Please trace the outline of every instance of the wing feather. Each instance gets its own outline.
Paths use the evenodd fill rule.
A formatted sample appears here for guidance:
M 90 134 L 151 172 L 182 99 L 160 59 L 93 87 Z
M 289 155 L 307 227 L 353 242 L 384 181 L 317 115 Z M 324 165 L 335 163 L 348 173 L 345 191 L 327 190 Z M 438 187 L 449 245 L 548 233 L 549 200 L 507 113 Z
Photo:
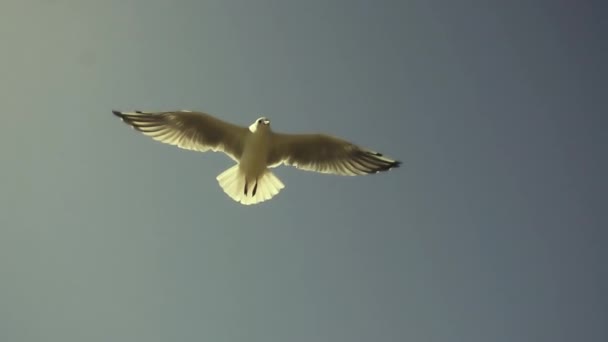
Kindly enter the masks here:
M 250 132 L 247 128 L 229 123 L 202 112 L 179 111 L 159 112 L 128 112 L 112 111 L 115 115 L 121 118 L 124 122 L 145 135 L 149 136 L 155 140 L 185 149 L 204 152 L 209 150 L 223 152 L 235 160 L 239 159 L 243 151 L 244 138 Z
M 379 153 L 361 147 L 342 139 L 322 134 L 286 134 L 272 133 L 272 147 L 269 158 L 269 165 L 276 166 L 283 164 L 293 166 L 300 169 L 322 173 L 353 176 L 358 175 L 371 174 L 386 171 L 400 166 L 401 162 L 386 157 Z

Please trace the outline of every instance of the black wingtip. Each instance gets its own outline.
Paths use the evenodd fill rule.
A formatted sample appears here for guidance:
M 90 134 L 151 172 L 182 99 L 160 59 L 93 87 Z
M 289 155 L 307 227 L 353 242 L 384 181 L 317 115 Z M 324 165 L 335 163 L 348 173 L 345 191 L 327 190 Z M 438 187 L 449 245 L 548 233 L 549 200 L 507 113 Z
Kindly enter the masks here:
M 117 116 L 120 117 L 122 117 L 123 113 L 117 110 L 112 110 L 112 113 Z

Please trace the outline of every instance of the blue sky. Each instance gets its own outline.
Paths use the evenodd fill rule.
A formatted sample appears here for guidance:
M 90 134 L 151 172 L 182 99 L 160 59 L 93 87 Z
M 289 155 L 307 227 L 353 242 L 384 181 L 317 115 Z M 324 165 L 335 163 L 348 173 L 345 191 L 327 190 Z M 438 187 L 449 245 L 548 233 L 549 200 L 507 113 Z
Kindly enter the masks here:
M 0 116 L 1 181 L 0 185 L 0 340 L 5 341 L 421 341 L 604 341 L 608 339 L 606 289 L 605 142 L 605 30 L 599 2 L 511 1 L 268 1 L 7 1 L 0 5 L 2 53 L 0 85 L 4 114 Z M 321 175 L 288 168 L 275 170 L 287 187 L 274 199 L 259 206 L 243 207 L 225 196 L 214 178 L 233 163 L 222 154 L 200 154 L 157 143 L 127 128 L 109 110 L 200 110 L 245 126 L 264 114 L 279 132 L 329 132 L 403 161 L 402 167 L 385 174 L 357 178 Z

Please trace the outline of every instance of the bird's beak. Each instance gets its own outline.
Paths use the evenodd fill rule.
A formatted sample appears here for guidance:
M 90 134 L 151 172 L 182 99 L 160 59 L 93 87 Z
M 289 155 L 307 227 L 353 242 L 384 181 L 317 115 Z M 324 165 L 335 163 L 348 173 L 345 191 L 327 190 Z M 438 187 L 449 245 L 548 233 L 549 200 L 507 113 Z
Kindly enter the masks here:
M 270 120 L 266 119 L 264 121 L 263 119 L 263 124 L 268 125 L 270 124 Z

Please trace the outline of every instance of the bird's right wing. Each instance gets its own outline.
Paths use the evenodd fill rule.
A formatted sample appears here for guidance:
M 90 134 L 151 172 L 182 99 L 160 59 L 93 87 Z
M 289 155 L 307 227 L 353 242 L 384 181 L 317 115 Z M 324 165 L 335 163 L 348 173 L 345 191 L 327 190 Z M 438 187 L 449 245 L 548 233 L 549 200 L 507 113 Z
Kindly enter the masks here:
M 358 175 L 371 174 L 399 167 L 400 162 L 386 157 L 379 153 L 363 148 L 344 140 L 332 136 L 321 134 L 287 134 L 273 133 L 272 138 L 272 146 L 269 158 L 269 164 L 274 167 L 281 164 L 290 165 L 300 169 L 322 173 L 353 176 Z
M 126 112 L 112 111 L 115 115 L 119 117 L 126 123 L 142 133 L 158 141 L 177 146 L 184 149 L 204 152 L 210 150 L 223 152 L 235 160 L 239 159 L 243 150 L 244 138 L 250 131 L 246 128 L 223 121 L 205 113 L 185 111 L 153 112 Z

